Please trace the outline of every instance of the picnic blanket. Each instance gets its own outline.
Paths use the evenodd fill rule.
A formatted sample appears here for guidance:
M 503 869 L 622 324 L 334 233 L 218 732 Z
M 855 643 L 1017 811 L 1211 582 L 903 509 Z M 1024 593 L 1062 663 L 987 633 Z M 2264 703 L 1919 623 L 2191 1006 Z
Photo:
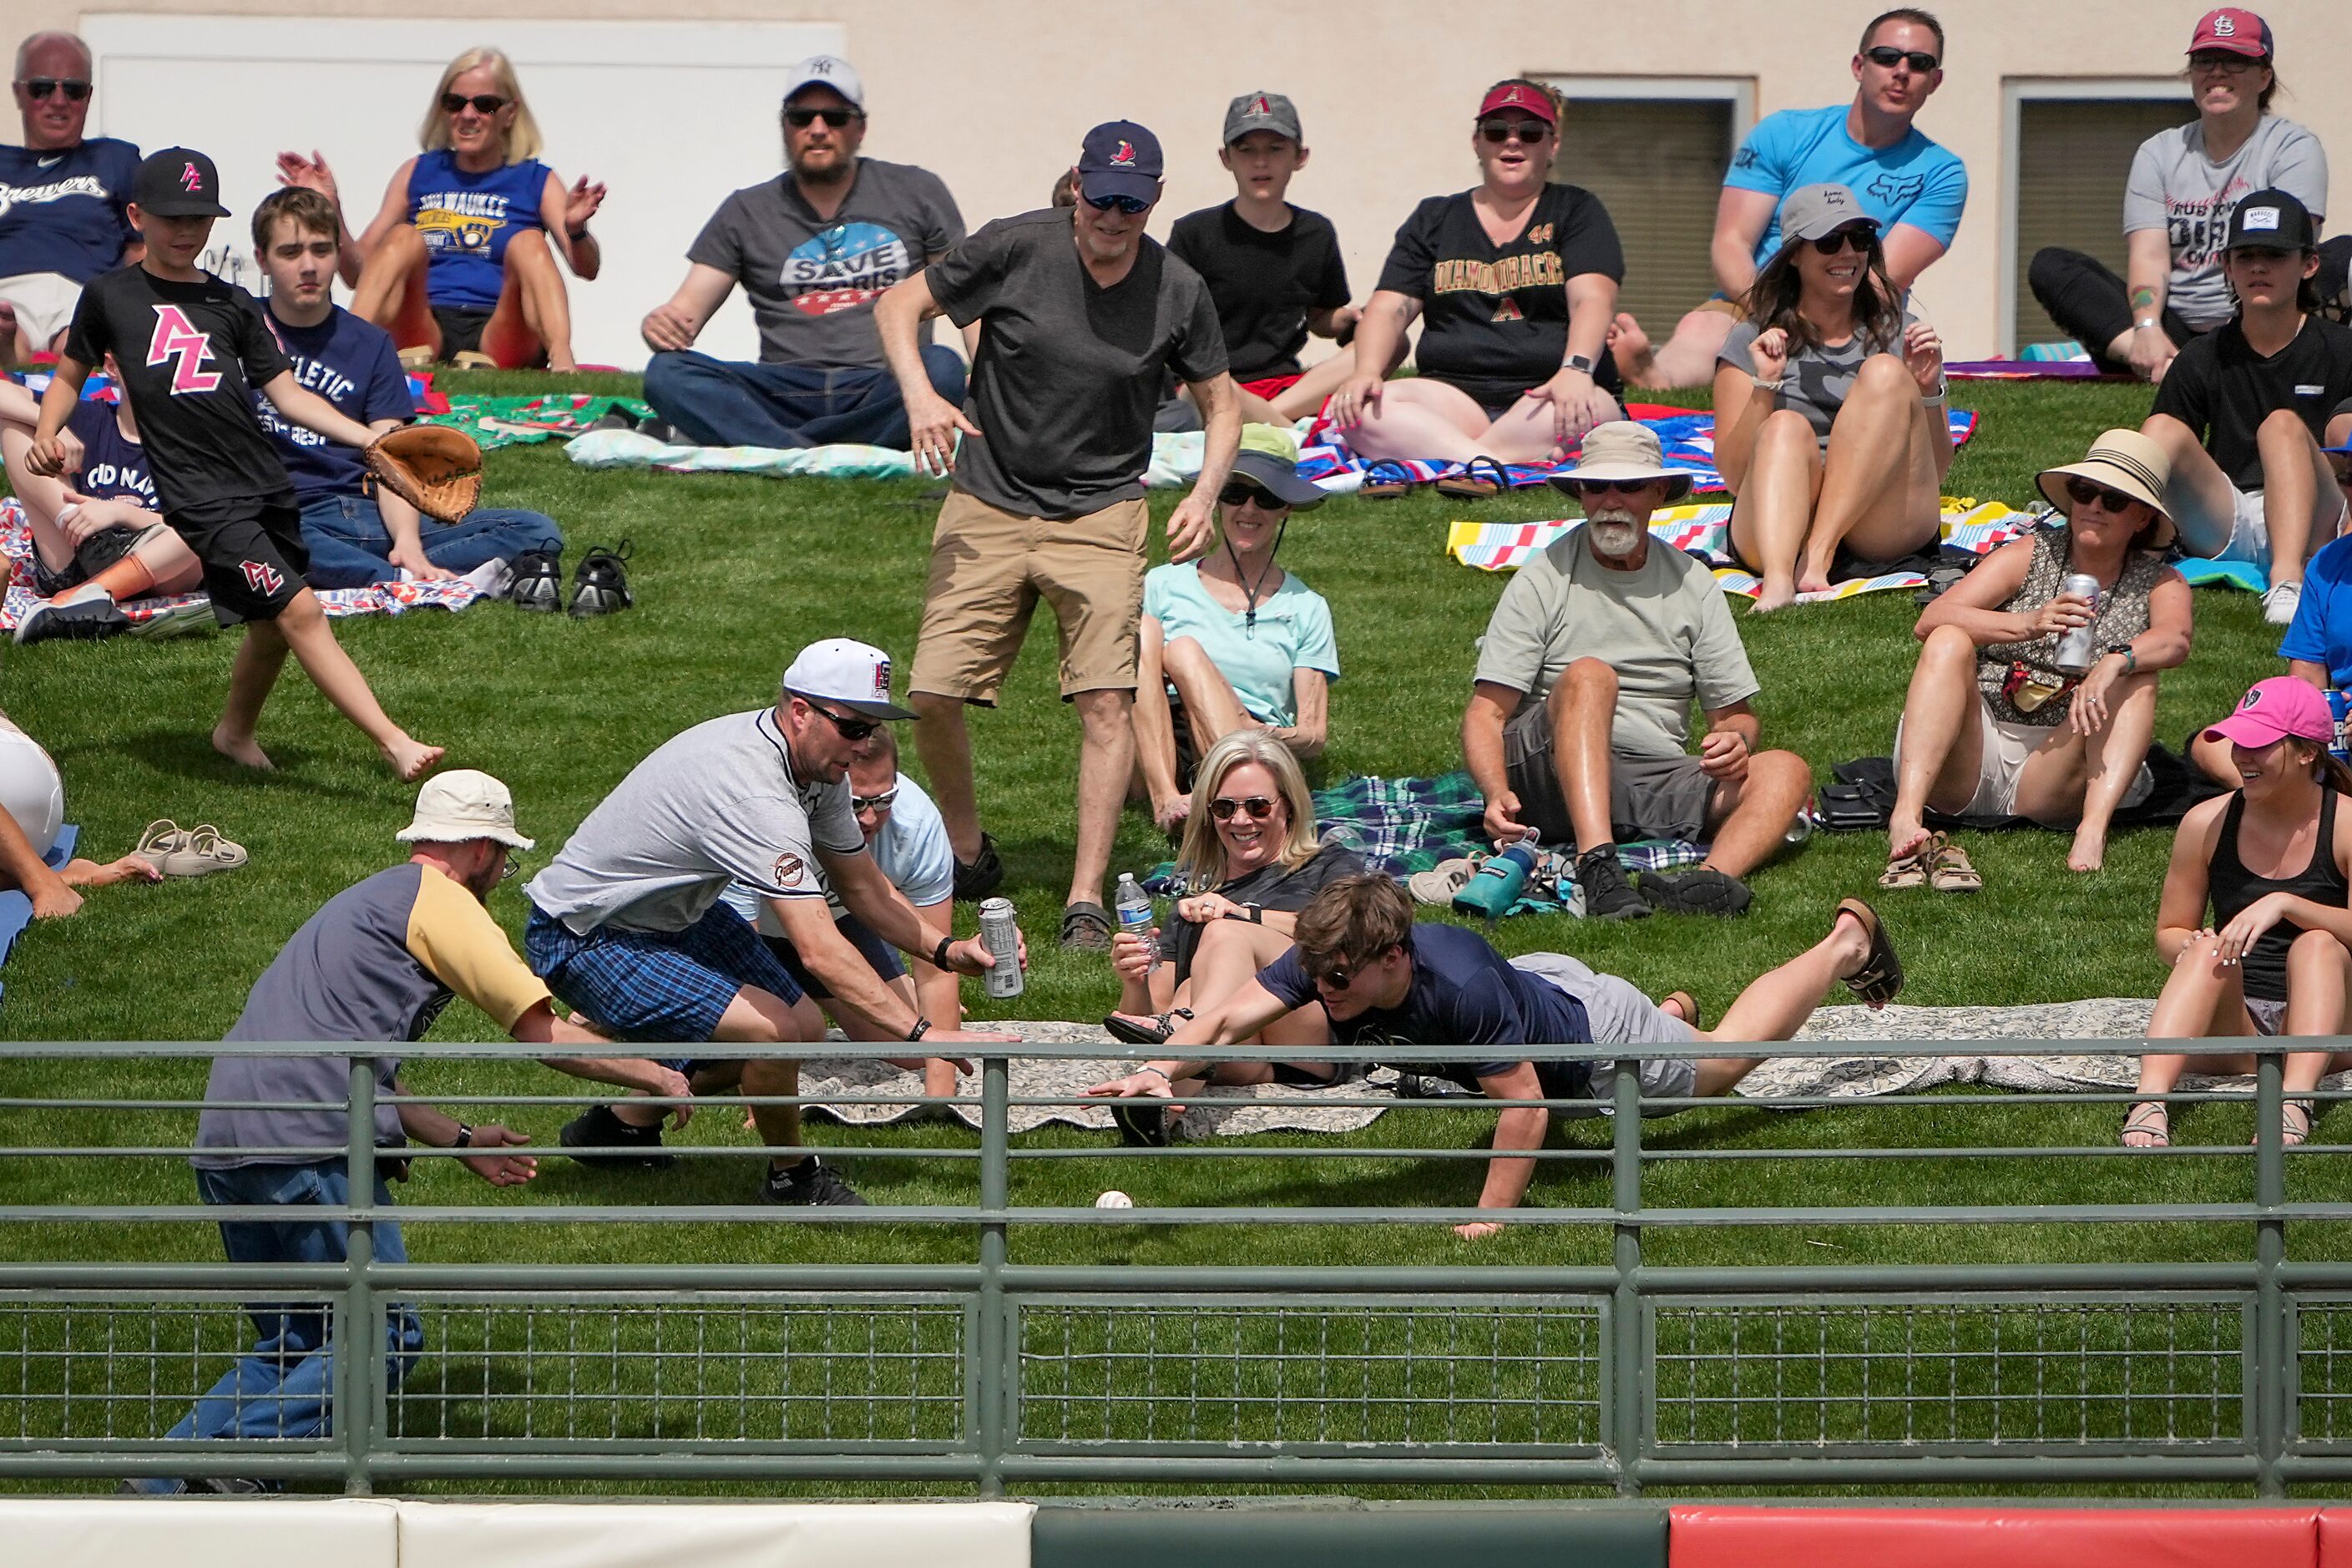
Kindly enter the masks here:
M 665 442 L 634 430 L 583 428 L 567 441 L 566 455 L 576 464 L 592 468 L 639 468 L 675 472 L 733 472 L 783 477 L 795 476 L 867 479 L 922 479 L 910 453 L 894 448 L 842 443 L 803 448 L 723 447 Z M 1144 478 L 1147 488 L 1168 489 L 1189 485 L 1197 478 L 1203 458 L 1205 436 L 1199 432 L 1154 434 L 1151 457 Z M 551 427 L 540 435 L 503 437 L 503 440 L 541 439 L 562 431 Z M 619 405 L 633 412 L 645 406 L 618 399 Z M 556 410 L 547 419 L 578 416 Z
M 395 615 L 421 607 L 462 611 L 482 597 L 502 594 L 509 571 L 505 563 L 493 562 L 466 576 L 437 582 L 400 581 L 359 588 L 319 591 L 317 596 L 327 616 L 337 618 L 373 614 Z M 0 499 L 0 558 L 5 558 L 5 597 L 0 597 L 0 631 L 13 631 L 21 616 L 42 599 L 34 587 L 34 552 L 30 528 L 17 498 Z M 118 606 L 128 619 L 138 623 L 171 608 L 205 600 L 202 593 L 134 599 Z
M 0 964 L 4 964 L 16 940 L 29 925 L 33 918 L 33 906 L 29 894 L 14 888 L 0 892 Z M 43 858 L 51 869 L 61 870 L 72 857 L 79 837 L 79 826 L 68 824 L 60 827 L 55 842 Z
M 616 408 L 641 419 L 652 416 L 651 407 L 640 400 L 593 395 L 559 394 L 442 398 L 443 410 L 426 415 L 421 422 L 447 426 L 467 432 L 485 451 L 506 446 L 536 443 L 561 437 L 568 439 L 586 432 L 593 423 Z

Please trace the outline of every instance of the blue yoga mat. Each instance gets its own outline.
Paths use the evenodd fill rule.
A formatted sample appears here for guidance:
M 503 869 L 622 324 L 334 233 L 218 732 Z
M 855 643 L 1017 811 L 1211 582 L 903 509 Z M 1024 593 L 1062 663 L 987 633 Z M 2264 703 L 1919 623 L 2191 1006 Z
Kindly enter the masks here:
M 0 893 L 0 964 L 4 964 L 16 940 L 33 920 L 33 907 L 31 898 L 23 891 L 14 889 Z M 79 836 L 78 825 L 66 825 L 60 829 L 55 843 L 44 858 L 52 868 L 61 868 L 71 858 Z

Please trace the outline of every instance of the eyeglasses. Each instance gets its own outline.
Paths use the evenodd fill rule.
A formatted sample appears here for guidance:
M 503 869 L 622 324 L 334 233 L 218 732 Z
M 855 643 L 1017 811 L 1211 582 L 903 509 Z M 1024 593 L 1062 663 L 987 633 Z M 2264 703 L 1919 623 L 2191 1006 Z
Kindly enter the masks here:
M 43 100 L 62 89 L 67 100 L 80 102 L 90 95 L 92 85 L 89 79 L 37 77 L 20 79 L 17 84 L 29 99 Z
M 1265 820 L 1272 815 L 1276 803 L 1272 799 L 1258 795 L 1238 800 L 1228 797 L 1217 797 L 1210 803 L 1210 813 L 1217 822 L 1230 821 L 1238 812 L 1245 812 L 1252 820 Z
M 1580 479 L 1570 477 L 1566 481 L 1570 489 L 1580 496 L 1600 496 L 1611 493 L 1637 494 L 1656 481 L 1651 479 Z
M 2072 501 L 2077 505 L 2088 507 L 2095 506 L 2108 512 L 2120 515 L 2135 503 L 2137 499 L 2079 477 L 2070 477 L 2066 483 L 2066 491 Z
M 2268 68 L 2268 58 L 2244 56 L 2233 52 L 2215 51 L 2192 54 L 2189 62 L 2190 68 L 2235 75 L 2260 68 Z
M 842 129 L 862 117 L 858 111 L 847 109 L 825 109 L 787 108 L 782 112 L 784 122 L 795 129 L 804 129 L 820 119 L 830 129 Z
M 1125 195 L 1112 195 L 1098 197 L 1087 194 L 1083 198 L 1088 205 L 1097 210 L 1108 210 L 1115 206 L 1123 213 L 1132 216 L 1148 212 L 1152 205 L 1151 201 Z
M 520 871 L 520 865 L 510 852 L 502 857 L 503 861 L 500 875 L 501 881 L 512 879 Z
M 1276 497 L 1262 487 L 1249 481 L 1237 479 L 1228 482 L 1219 493 L 1219 501 L 1225 506 L 1237 507 L 1246 504 L 1269 511 L 1289 510 L 1290 503 Z
M 1834 257 L 1850 248 L 1866 254 L 1875 248 L 1876 239 L 1875 231 L 1865 226 L 1849 225 L 1811 241 L 1816 252 L 1825 257 Z
M 895 804 L 900 790 L 895 785 L 889 789 L 873 795 L 852 795 L 850 802 L 855 815 L 870 809 L 877 812 L 889 810 Z
M 469 105 L 478 112 L 484 115 L 494 115 L 509 101 L 507 98 L 495 94 L 478 94 L 470 96 L 453 92 L 444 92 L 440 101 L 444 112 L 453 116 L 461 112 Z
M 800 700 L 812 710 L 830 721 L 844 740 L 855 742 L 867 739 L 880 728 L 879 721 L 837 714 L 803 697 Z
M 1552 127 L 1534 119 L 1497 119 L 1482 120 L 1478 125 L 1479 132 L 1487 142 L 1499 145 L 1514 140 L 1528 144 L 1540 143 L 1552 133 Z
M 1936 56 L 1921 51 L 1907 51 L 1882 45 L 1864 51 L 1864 58 L 1884 68 L 1892 68 L 1898 64 L 1906 64 L 1912 71 L 1924 74 L 1937 69 L 1941 63 Z

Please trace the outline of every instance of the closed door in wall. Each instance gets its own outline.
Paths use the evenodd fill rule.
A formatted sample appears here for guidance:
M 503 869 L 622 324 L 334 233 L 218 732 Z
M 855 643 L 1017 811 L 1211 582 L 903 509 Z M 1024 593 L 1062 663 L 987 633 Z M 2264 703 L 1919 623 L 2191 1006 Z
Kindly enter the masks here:
M 1624 248 L 1626 270 L 1619 308 L 1635 315 L 1654 340 L 1662 342 L 1680 317 L 1716 291 L 1708 251 L 1721 183 L 1733 148 L 1734 104 L 1730 99 L 1571 99 L 1565 109 L 1553 178 L 1593 191 L 1606 206 Z
M 2129 169 L 2137 147 L 2151 135 L 2196 118 L 2193 105 L 2184 97 L 2176 99 L 2023 100 L 2019 105 L 2016 247 L 2011 259 L 2014 310 L 2011 325 L 2013 351 L 2031 343 L 2060 341 L 2067 336 L 2044 312 L 2026 282 L 2032 258 L 2043 247 L 2063 247 L 2095 258 L 2122 276 L 2127 264 L 2121 213 Z

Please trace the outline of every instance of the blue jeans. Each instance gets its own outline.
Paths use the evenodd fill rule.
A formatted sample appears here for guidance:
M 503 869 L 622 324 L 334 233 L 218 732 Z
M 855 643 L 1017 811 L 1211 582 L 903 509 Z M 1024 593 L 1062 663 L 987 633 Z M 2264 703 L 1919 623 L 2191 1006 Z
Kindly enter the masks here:
M 400 570 L 389 561 L 394 543 L 374 500 L 365 495 L 325 496 L 303 504 L 300 514 L 301 531 L 310 557 L 306 582 L 320 590 L 360 587 L 399 579 Z M 422 520 L 421 537 L 429 563 L 461 575 L 494 560 L 509 560 L 517 553 L 546 544 L 560 550 L 563 539 L 555 521 L 534 511 L 506 509 L 478 509 L 455 524 L 442 524 L 430 518 Z
M 310 1304 L 260 1303 L 246 1305 L 258 1335 L 256 1343 L 167 1435 L 167 1439 L 300 1439 L 328 1433 L 334 1380 L 330 1312 Z M 222 1205 L 341 1205 L 348 1198 L 348 1171 L 342 1161 L 302 1164 L 257 1164 L 194 1172 L 203 1202 Z M 348 1226 L 341 1221 L 294 1219 L 279 1222 L 221 1222 L 226 1256 L 236 1264 L 344 1262 Z M 388 1310 L 385 1365 L 388 1386 L 397 1386 L 423 1349 L 422 1325 L 410 1310 L 394 1303 Z M 373 1258 L 382 1264 L 407 1261 L 398 1225 L 379 1219 L 373 1228 Z M 142 1491 L 170 1494 L 184 1489 L 176 1479 L 143 1479 L 132 1483 Z M 390 1194 L 380 1178 L 374 1190 L 377 1205 L 389 1205 Z
M 896 379 L 887 368 L 829 368 L 787 363 L 724 362 L 694 351 L 656 353 L 645 369 L 644 397 L 660 417 L 702 446 L 803 448 L 841 442 L 907 449 L 909 445 L 909 423 Z M 960 407 L 965 398 L 966 371 L 961 358 L 942 344 L 928 343 L 920 349 L 930 384 L 944 398 Z

